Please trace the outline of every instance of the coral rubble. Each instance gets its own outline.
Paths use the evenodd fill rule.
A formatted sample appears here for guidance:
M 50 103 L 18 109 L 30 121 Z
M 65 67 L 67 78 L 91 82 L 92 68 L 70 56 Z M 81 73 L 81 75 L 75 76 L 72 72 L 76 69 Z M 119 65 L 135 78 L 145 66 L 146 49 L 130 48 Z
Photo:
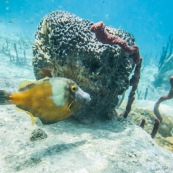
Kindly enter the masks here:
M 99 42 L 90 29 L 93 23 L 87 20 L 82 19 L 73 14 L 62 11 L 56 11 L 44 17 L 39 26 L 35 36 L 35 41 L 33 47 L 33 63 L 36 79 L 40 79 L 46 76 L 52 77 L 58 76 L 70 78 L 76 82 L 90 94 L 92 98 L 91 104 L 81 110 L 74 116 L 82 119 L 85 117 L 90 118 L 93 120 L 98 117 L 107 118 L 112 118 L 115 106 L 118 104 L 118 95 L 122 95 L 123 93 L 130 85 L 129 77 L 135 65 L 134 59 L 134 55 L 131 55 L 123 50 L 119 44 L 110 45 Z M 127 46 L 134 46 L 135 37 L 124 31 L 110 27 L 106 27 L 107 32 L 125 41 Z

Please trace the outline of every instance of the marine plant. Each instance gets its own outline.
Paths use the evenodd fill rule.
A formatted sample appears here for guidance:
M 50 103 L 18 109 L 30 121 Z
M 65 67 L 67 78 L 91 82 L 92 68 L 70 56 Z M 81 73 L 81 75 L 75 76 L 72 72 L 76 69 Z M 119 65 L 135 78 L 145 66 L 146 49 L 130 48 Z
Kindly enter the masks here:
M 91 26 L 91 31 L 95 33 L 97 40 L 104 44 L 108 44 L 112 45 L 117 44 L 121 47 L 124 52 L 129 54 L 130 57 L 132 57 L 135 67 L 134 73 L 130 80 L 130 84 L 132 87 L 131 92 L 130 92 L 126 108 L 122 115 L 126 119 L 128 115 L 131 110 L 131 107 L 135 98 L 135 93 L 138 86 L 139 81 L 140 77 L 140 71 L 141 67 L 142 59 L 140 56 L 139 50 L 138 46 L 135 45 L 131 46 L 128 45 L 127 42 L 117 36 L 115 36 L 111 34 L 108 33 L 105 27 L 103 22 L 99 22 Z
M 167 45 L 162 48 L 162 52 L 160 58 L 158 66 L 158 72 L 155 77 L 154 85 L 157 87 L 163 86 L 163 84 L 166 89 L 169 88 L 169 85 L 167 81 L 167 78 L 172 75 L 173 71 L 172 69 L 173 63 L 173 37 L 170 35 L 168 38 Z
M 160 113 L 159 108 L 161 102 L 162 104 L 162 102 L 173 98 L 173 76 L 171 76 L 170 79 L 170 83 L 171 87 L 169 93 L 167 95 L 160 97 L 156 103 L 155 104 L 154 108 L 154 112 L 156 116 L 159 120 L 161 123 L 163 119 Z
M 28 65 L 28 60 L 27 62 L 28 57 L 26 55 L 26 51 L 32 46 L 28 46 L 31 45 L 31 40 L 20 35 L 15 35 L 14 37 L 10 37 L 6 36 L 0 38 L 0 47 L 1 45 L 0 54 L 1 52 L 4 56 L 9 58 L 10 62 L 10 64 L 13 64 L 17 66 L 21 66 Z
M 159 109 L 160 103 L 162 103 L 164 101 L 169 100 L 173 98 L 173 76 L 171 76 L 170 79 L 170 83 L 171 87 L 169 93 L 167 95 L 163 96 L 161 96 L 155 104 L 154 107 L 154 114 L 156 115 L 155 122 L 153 129 L 151 133 L 151 137 L 154 138 L 157 132 L 160 125 L 161 122 L 162 124 L 163 119 L 162 115 L 160 113 Z
M 139 52 L 139 48 L 136 45 L 130 46 L 125 41 L 118 37 L 108 33 L 105 27 L 103 22 L 99 22 L 91 26 L 91 31 L 95 33 L 97 40 L 104 44 L 108 44 L 112 45 L 117 44 L 123 49 L 123 51 L 127 53 L 132 57 L 135 67 L 134 73 L 130 80 L 130 84 L 132 87 L 129 95 L 128 100 L 125 111 L 120 115 L 127 119 L 128 114 L 130 113 L 132 104 L 135 99 L 135 93 L 137 89 L 140 77 L 140 75 L 142 59 Z M 151 137 L 154 138 L 158 130 L 160 121 L 156 118 L 155 117 L 155 121 L 152 132 L 151 133 Z M 140 126 L 140 127 L 144 128 L 145 122 L 146 122 L 145 119 L 142 119 Z M 148 91 L 148 87 L 146 90 L 145 96 L 145 100 L 146 99 Z M 172 83 L 173 85 L 173 82 Z
M 163 46 L 161 56 L 159 62 L 158 70 L 160 70 L 166 60 L 172 55 L 173 51 L 173 39 L 171 35 L 168 37 L 167 45 L 165 46 L 167 47 Z

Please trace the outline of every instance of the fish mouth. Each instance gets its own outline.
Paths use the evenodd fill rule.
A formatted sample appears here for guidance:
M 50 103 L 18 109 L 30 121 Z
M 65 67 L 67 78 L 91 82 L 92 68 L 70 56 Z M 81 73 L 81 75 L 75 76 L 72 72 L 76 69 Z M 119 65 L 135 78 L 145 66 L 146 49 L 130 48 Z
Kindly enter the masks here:
M 75 99 L 78 103 L 83 104 L 88 104 L 91 100 L 91 98 L 89 94 L 85 92 L 80 88 L 79 87 L 75 94 Z

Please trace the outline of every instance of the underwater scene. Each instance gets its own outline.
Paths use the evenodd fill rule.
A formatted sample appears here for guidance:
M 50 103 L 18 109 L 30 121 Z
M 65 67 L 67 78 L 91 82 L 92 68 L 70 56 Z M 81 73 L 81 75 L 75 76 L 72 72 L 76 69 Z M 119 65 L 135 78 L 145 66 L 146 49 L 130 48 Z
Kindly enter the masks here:
M 130 173 L 173 173 L 173 24 L 172 1 L 168 0 L 123 0 L 81 0 L 44 0 L 40 1 L 28 0 L 0 0 L 0 173 Z

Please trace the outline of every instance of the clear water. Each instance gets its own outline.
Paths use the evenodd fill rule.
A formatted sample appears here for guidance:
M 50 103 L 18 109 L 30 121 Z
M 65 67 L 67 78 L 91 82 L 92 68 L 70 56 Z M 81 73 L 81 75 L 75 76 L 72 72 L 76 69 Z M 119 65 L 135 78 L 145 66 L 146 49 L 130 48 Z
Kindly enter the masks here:
M 99 0 L 93 0 L 95 1 L 85 0 L 81 1 L 77 0 L 44 0 L 40 1 L 28 0 L 0 0 L 0 21 L 1 27 L 0 31 L 4 29 L 6 31 L 13 32 L 17 31 L 29 33 L 33 35 L 37 27 L 40 20 L 47 14 L 53 11 L 58 10 L 65 10 L 73 13 L 83 18 L 88 19 L 95 22 L 100 21 L 104 21 L 106 25 L 110 25 L 116 28 L 121 28 L 131 33 L 135 36 L 137 44 L 139 45 L 142 53 L 146 53 L 146 50 L 151 53 L 156 54 L 160 53 L 162 48 L 165 44 L 169 35 L 173 32 L 173 28 L 172 17 L 173 17 L 172 10 L 173 2 L 169 0 L 160 0 L 156 1 L 152 0 L 127 0 L 123 1 L 119 0 Z

